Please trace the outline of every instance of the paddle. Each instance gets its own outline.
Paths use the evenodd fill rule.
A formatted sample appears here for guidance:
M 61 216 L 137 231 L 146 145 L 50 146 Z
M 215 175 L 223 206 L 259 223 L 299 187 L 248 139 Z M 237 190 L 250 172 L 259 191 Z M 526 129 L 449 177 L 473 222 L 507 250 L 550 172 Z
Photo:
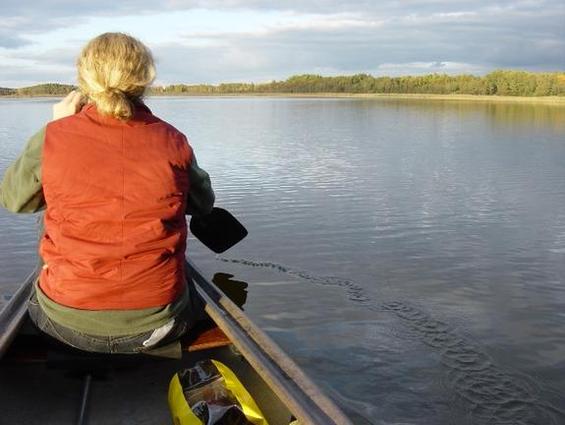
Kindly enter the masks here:
M 230 213 L 222 208 L 214 207 L 211 213 L 205 216 L 197 217 L 193 216 L 190 221 L 190 230 L 194 236 L 215 253 L 222 253 L 236 244 L 246 237 L 248 233 L 245 227 Z

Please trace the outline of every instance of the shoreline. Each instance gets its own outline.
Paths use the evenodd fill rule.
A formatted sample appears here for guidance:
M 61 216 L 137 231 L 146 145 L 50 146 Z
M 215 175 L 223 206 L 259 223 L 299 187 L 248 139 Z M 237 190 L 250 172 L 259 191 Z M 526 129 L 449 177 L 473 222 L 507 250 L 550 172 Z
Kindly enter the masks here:
M 565 105 L 565 96 L 542 96 L 536 97 L 514 96 L 478 95 L 456 94 L 431 94 L 417 93 L 413 94 L 366 93 L 294 93 L 287 97 L 309 97 L 332 98 L 348 98 L 371 99 L 388 99 L 393 100 L 397 99 L 414 100 L 454 101 L 491 102 L 506 102 L 529 103 L 540 103 L 556 105 Z M 275 95 L 284 97 L 288 94 Z
M 147 98 L 156 97 L 265 97 L 288 98 L 349 98 L 354 99 L 409 100 L 450 101 L 488 102 L 507 103 L 520 103 L 543 104 L 557 106 L 565 106 L 565 96 L 539 96 L 537 97 L 515 96 L 479 95 L 457 94 L 431 94 L 417 93 L 413 94 L 393 93 L 285 93 L 281 92 L 277 93 L 268 93 L 263 93 L 167 93 L 146 95 Z M 65 95 L 55 95 L 40 94 L 36 95 L 0 95 L 0 99 L 62 98 Z

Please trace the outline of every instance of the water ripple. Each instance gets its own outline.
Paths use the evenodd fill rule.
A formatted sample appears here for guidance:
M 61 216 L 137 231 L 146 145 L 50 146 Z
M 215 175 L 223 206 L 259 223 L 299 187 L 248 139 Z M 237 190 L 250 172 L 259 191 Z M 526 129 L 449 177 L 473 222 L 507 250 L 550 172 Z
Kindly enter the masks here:
M 447 370 L 445 383 L 451 392 L 455 393 L 473 416 L 477 423 L 493 425 L 559 425 L 565 421 L 565 411 L 541 399 L 539 387 L 531 384 L 532 380 L 523 378 L 504 370 L 494 362 L 490 356 L 443 321 L 435 319 L 429 313 L 404 301 L 394 300 L 377 303 L 367 295 L 363 286 L 350 279 L 333 276 L 321 276 L 274 262 L 218 257 L 219 261 L 257 268 L 265 268 L 299 278 L 317 285 L 343 288 L 349 301 L 372 311 L 387 311 L 392 313 L 423 343 L 437 351 L 440 355 L 441 362 Z

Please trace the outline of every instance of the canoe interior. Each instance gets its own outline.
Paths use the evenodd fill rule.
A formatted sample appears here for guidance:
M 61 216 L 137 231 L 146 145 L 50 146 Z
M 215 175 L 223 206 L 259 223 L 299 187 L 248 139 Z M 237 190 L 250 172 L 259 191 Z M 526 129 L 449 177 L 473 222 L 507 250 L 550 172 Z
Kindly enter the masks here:
M 239 354 L 218 334 L 209 334 L 197 351 L 183 351 L 183 359 L 175 360 L 140 356 L 76 355 L 44 336 L 38 334 L 30 323 L 26 322 L 0 365 L 0 408 L 2 423 L 56 425 L 76 423 L 83 390 L 85 371 L 93 372 L 93 377 L 87 412 L 87 425 L 172 424 L 167 402 L 167 396 L 169 381 L 176 371 L 193 366 L 197 361 L 209 358 L 221 361 L 233 370 L 251 394 L 264 413 L 270 425 L 289 425 L 291 414 L 245 359 Z
M 271 425 L 288 425 L 291 417 L 290 410 L 304 424 L 329 425 L 353 425 L 350 420 L 339 407 L 318 388 L 280 347 L 275 343 L 244 314 L 239 305 L 202 274 L 191 261 L 187 260 L 187 269 L 204 304 L 210 323 L 222 329 L 207 335 L 194 335 L 181 360 L 164 360 L 144 356 L 94 355 L 81 352 L 68 353 L 69 347 L 48 345 L 44 335 L 39 335 L 27 320 L 27 303 L 37 271 L 32 273 L 0 313 L 0 356 L 7 355 L 0 363 L 0 422 L 20 424 L 55 424 L 76 423 L 84 388 L 89 388 L 90 377 L 94 376 L 87 415 L 89 424 L 150 424 L 171 423 L 167 402 L 168 383 L 176 371 L 191 367 L 199 360 L 209 358 L 221 361 L 233 370 L 254 398 Z M 225 344 L 236 346 L 243 356 Z M 191 347 L 202 351 L 190 351 Z

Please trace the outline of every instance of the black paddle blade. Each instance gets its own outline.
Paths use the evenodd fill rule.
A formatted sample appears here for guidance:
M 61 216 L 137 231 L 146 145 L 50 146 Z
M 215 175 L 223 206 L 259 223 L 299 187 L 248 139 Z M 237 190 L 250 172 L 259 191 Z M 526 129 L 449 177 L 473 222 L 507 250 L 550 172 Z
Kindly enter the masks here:
M 246 237 L 248 233 L 245 227 L 230 213 L 222 208 L 214 207 L 211 213 L 205 216 L 197 217 L 192 217 L 190 221 L 190 229 L 193 235 L 203 243 L 203 244 L 216 253 L 222 253 L 236 244 Z

